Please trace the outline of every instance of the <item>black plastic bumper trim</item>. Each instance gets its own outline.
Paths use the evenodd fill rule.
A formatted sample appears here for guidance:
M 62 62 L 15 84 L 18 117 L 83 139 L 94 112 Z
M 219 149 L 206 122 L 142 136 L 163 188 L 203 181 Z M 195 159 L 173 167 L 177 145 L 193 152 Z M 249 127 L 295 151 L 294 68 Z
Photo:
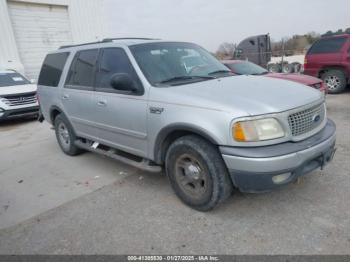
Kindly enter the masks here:
M 0 120 L 12 119 L 24 117 L 38 115 L 39 113 L 39 106 L 30 106 L 32 107 L 28 107 L 16 109 L 7 110 L 2 113 L 4 113 L 0 118 Z
M 325 165 L 332 161 L 336 150 L 334 143 L 329 148 L 316 157 L 307 160 L 302 164 L 296 168 L 284 170 L 280 170 L 275 172 L 263 173 L 253 173 L 236 170 L 229 170 L 231 178 L 234 184 L 241 192 L 254 193 L 268 192 L 274 189 L 287 184 L 295 180 L 299 177 L 307 174 L 319 168 L 323 169 Z M 291 176 L 287 180 L 280 184 L 276 184 L 272 181 L 272 177 L 283 173 L 291 173 Z

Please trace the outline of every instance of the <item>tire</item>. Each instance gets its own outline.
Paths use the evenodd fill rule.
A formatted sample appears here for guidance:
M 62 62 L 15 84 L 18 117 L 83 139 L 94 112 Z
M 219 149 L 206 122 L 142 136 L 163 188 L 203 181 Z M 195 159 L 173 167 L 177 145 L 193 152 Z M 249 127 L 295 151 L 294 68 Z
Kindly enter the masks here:
M 296 73 L 300 73 L 302 70 L 302 65 L 298 62 L 295 62 L 291 63 L 291 64 L 293 68 L 293 72 Z
M 285 73 L 292 73 L 294 72 L 294 68 L 291 64 L 287 63 L 283 64 L 282 68 L 282 72 Z
M 269 64 L 267 67 L 267 70 L 272 73 L 280 73 L 281 71 L 281 66 L 278 64 L 277 64 L 271 63 L 273 64 Z
M 171 144 L 166 154 L 165 164 L 167 176 L 174 191 L 180 200 L 192 208 L 201 211 L 208 211 L 212 209 L 218 204 L 227 199 L 233 193 L 233 186 L 224 162 L 217 148 L 213 145 L 200 137 L 193 135 L 189 135 L 180 138 Z
M 55 118 L 54 123 L 55 131 L 57 140 L 60 147 L 63 152 L 68 155 L 73 156 L 80 154 L 84 151 L 83 150 L 77 147 L 74 143 L 74 142 L 77 138 L 74 133 L 73 129 L 68 120 L 61 114 L 60 114 Z
M 328 70 L 330 71 L 326 71 L 321 77 L 324 82 L 327 86 L 328 90 L 328 93 L 332 94 L 336 94 L 340 93 L 344 91 L 347 85 L 347 81 L 346 76 L 342 71 L 338 70 Z

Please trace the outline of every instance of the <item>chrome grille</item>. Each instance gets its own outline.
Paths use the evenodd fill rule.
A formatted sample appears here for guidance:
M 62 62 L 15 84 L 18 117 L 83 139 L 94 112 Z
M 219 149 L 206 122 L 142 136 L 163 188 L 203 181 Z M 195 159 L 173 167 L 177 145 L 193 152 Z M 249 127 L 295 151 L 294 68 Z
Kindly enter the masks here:
M 32 93 L 19 94 L 13 95 L 9 95 L 3 96 L 0 98 L 2 102 L 9 106 L 17 106 L 35 103 L 37 102 L 36 93 L 34 92 L 30 92 Z
M 299 136 L 307 133 L 313 130 L 322 124 L 323 121 L 325 117 L 325 107 L 323 103 L 318 105 L 292 114 L 288 116 L 288 122 L 293 136 Z

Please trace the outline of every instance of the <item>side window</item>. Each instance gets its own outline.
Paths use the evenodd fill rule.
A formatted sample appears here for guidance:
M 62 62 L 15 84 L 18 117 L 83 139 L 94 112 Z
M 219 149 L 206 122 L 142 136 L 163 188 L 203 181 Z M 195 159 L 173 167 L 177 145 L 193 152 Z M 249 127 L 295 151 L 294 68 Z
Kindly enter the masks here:
M 98 55 L 98 49 L 93 49 L 89 50 L 85 50 L 77 52 L 72 62 L 67 78 L 66 85 L 72 86 L 76 88 L 82 87 L 82 89 L 90 89 L 94 86 L 94 82 L 96 63 Z
M 59 83 L 62 73 L 64 66 L 69 55 L 68 51 L 63 53 L 49 54 L 48 54 L 45 59 L 42 66 L 39 77 L 38 81 L 38 85 L 57 87 Z
M 137 86 L 141 87 L 141 83 L 125 51 L 121 48 L 104 48 L 101 54 L 99 68 L 96 75 L 96 91 L 105 92 L 117 92 L 119 91 L 114 89 L 111 85 L 111 80 L 113 75 L 120 73 L 125 73 L 129 75 Z M 140 91 L 136 94 L 140 95 Z
M 338 53 L 345 43 L 347 39 L 346 37 L 333 37 L 335 38 L 330 38 L 322 39 L 320 40 L 315 43 L 314 44 L 309 51 L 308 54 L 314 54 L 333 53 Z

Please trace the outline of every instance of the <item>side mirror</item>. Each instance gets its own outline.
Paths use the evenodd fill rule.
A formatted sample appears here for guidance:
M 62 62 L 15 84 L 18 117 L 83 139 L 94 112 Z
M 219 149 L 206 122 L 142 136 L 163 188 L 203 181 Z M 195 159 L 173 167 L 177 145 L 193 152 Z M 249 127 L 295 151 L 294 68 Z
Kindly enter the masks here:
M 138 91 L 138 89 L 134 81 L 129 74 L 125 73 L 115 73 L 117 74 L 113 74 L 110 81 L 110 84 L 114 89 L 122 91 L 127 91 L 134 92 Z
M 33 84 L 37 83 L 36 82 L 36 80 L 34 79 L 30 79 L 30 83 Z

